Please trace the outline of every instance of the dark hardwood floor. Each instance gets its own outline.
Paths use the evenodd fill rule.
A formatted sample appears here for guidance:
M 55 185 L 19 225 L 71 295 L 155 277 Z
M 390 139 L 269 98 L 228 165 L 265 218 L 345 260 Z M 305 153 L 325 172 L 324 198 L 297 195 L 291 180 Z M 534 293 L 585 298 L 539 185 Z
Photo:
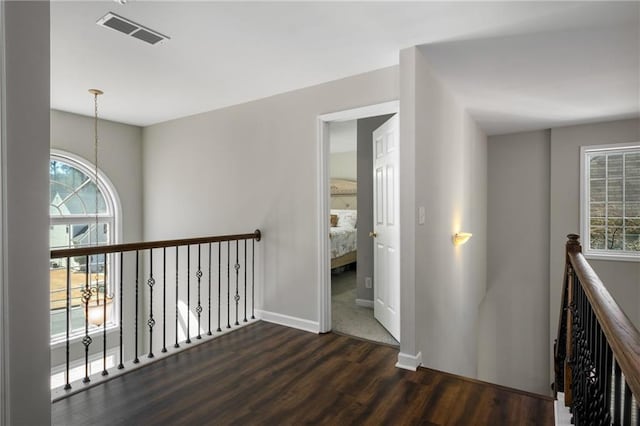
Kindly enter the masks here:
M 553 425 L 553 403 L 551 399 L 520 392 L 427 369 L 412 372 L 394 368 L 398 349 L 336 334 L 317 335 L 263 322 L 259 322 L 100 385 L 53 404 L 53 423 L 57 425 L 257 425 L 329 424 L 334 425 Z

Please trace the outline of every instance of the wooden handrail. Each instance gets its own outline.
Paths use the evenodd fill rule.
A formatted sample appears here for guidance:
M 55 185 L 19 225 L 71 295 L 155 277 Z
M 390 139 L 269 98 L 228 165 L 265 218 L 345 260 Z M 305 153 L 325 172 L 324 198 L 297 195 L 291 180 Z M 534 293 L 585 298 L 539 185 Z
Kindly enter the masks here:
M 609 345 L 624 375 L 626 381 L 634 396 L 640 400 L 640 333 L 632 323 L 607 290 L 603 283 L 582 254 L 579 244 L 572 249 L 568 249 L 568 257 L 576 275 L 577 275 Z
M 253 239 L 260 242 L 261 236 L 261 231 L 257 230 L 252 233 L 204 237 L 199 237 L 187 239 L 164 240 L 158 241 L 131 243 L 77 248 L 51 250 L 50 255 L 51 259 L 65 258 L 77 256 L 88 256 L 92 255 L 114 253 L 136 251 L 159 248 L 201 244 L 230 241 Z

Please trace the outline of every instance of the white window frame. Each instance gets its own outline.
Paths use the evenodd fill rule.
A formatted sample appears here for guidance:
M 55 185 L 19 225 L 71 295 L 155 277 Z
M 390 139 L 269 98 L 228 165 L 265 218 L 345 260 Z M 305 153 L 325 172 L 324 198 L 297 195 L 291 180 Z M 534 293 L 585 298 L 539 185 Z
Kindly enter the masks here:
M 597 249 L 590 249 L 590 204 L 590 181 L 589 154 L 626 151 L 636 149 L 640 149 L 640 142 L 633 142 L 629 143 L 587 146 L 582 146 L 580 150 L 580 226 L 583 251 L 584 256 L 589 259 L 600 260 L 626 261 L 633 262 L 640 262 L 640 252 L 633 252 L 621 250 Z
M 120 200 L 114 185 L 104 172 L 98 167 L 98 180 L 97 185 L 105 200 L 107 210 L 107 214 L 98 214 L 99 222 L 105 222 L 109 224 L 110 244 L 117 244 L 122 240 L 121 219 L 122 213 Z M 50 160 L 57 160 L 68 164 L 84 173 L 93 181 L 95 180 L 95 165 L 78 155 L 58 149 L 51 149 Z M 87 215 L 69 215 L 64 217 L 50 217 L 50 226 L 64 224 L 71 225 L 77 223 L 87 223 Z M 116 277 L 120 267 L 118 255 L 113 257 L 112 268 L 108 278 L 110 287 L 114 295 L 118 293 L 119 289 Z M 114 317 L 107 326 L 107 331 L 111 332 L 119 327 L 119 313 L 120 309 L 118 297 L 113 298 Z M 66 334 L 51 337 L 50 345 L 52 349 L 63 346 L 66 340 Z M 71 333 L 70 342 L 79 341 L 84 335 L 84 330 Z M 103 327 L 89 329 L 89 335 L 103 333 Z M 95 218 L 95 214 L 90 217 Z

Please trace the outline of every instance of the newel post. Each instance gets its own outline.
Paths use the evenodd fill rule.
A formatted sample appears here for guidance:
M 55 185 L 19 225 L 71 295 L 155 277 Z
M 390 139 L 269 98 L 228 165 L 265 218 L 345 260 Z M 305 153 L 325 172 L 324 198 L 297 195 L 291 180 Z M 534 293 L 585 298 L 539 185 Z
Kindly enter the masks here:
M 575 234 L 568 234 L 565 253 L 567 293 L 566 305 L 562 307 L 566 312 L 566 356 L 564 362 L 564 383 L 565 405 L 569 407 L 572 403 L 572 376 L 573 350 L 573 310 L 575 306 L 573 302 L 575 281 L 573 268 L 569 256 L 570 253 L 580 253 L 582 249 L 579 239 L 579 235 Z

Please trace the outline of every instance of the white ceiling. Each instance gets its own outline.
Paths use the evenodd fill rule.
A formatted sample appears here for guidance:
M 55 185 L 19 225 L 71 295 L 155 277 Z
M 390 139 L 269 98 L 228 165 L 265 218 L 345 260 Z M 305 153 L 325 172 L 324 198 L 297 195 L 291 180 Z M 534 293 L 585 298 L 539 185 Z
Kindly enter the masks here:
M 639 51 L 640 3 L 582 2 L 330 2 L 155 2 L 132 0 L 124 6 L 112 1 L 87 1 L 53 2 L 51 8 L 51 108 L 89 115 L 93 112 L 88 88 L 97 87 L 106 91 L 99 104 L 102 118 L 143 126 L 243 102 L 397 64 L 399 49 L 422 44 L 434 67 L 487 132 L 491 134 L 639 115 Z M 162 45 L 153 46 L 95 24 L 109 10 L 172 37 Z

